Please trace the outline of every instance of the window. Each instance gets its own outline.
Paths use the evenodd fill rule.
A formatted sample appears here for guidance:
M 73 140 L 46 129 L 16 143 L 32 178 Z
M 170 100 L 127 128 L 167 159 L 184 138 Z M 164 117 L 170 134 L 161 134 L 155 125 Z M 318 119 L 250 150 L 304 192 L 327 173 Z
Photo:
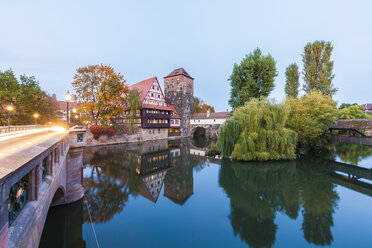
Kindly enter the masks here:
M 9 226 L 13 223 L 16 218 L 20 213 L 25 206 L 27 202 L 28 198 L 28 184 L 27 175 L 26 175 L 10 188 L 9 195 L 8 205 L 9 219 Z
M 84 134 L 77 134 L 77 141 L 78 143 L 83 142 L 84 136 Z

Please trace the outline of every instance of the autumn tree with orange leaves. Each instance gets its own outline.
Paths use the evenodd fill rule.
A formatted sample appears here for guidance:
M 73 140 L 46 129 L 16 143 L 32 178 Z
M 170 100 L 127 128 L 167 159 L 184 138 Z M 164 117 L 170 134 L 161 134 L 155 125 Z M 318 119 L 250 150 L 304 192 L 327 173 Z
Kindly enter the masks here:
M 96 125 L 100 123 L 101 124 L 113 123 L 115 118 L 119 116 L 123 116 L 126 103 L 125 96 L 129 90 L 127 85 L 125 83 L 124 77 L 120 73 L 116 73 L 112 67 L 104 65 L 89 65 L 89 66 L 78 68 L 74 76 L 74 82 L 72 83 L 76 92 L 78 98 L 81 103 L 80 112 L 90 115 L 93 121 Z

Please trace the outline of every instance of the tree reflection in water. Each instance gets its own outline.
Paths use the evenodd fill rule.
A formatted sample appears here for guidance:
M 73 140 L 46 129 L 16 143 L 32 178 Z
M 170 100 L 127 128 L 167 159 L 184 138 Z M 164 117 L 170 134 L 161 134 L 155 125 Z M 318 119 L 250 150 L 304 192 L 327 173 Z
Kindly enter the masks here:
M 300 209 L 303 216 L 302 230 L 307 241 L 317 245 L 329 245 L 334 240 L 330 229 L 333 225 L 333 219 L 332 215 L 337 204 L 338 197 L 333 184 L 329 179 L 327 175 L 314 168 L 315 160 L 305 158 L 294 161 L 255 163 L 247 163 L 233 162 L 223 159 L 219 177 L 219 182 L 230 199 L 231 211 L 229 218 L 235 235 L 239 235 L 242 240 L 252 247 L 270 247 L 275 243 L 277 227 L 274 221 L 277 212 L 281 212 L 293 219 L 297 219 Z
M 356 144 L 337 143 L 335 144 L 334 144 L 336 155 L 337 153 L 340 157 L 341 161 L 345 162 L 346 163 L 350 163 L 354 165 L 358 165 L 359 162 L 363 159 L 372 156 L 372 147 Z
M 118 152 L 115 150 L 108 150 L 95 152 L 93 158 L 87 166 L 91 168 L 90 176 L 84 178 L 85 196 L 88 201 L 88 206 L 92 216 L 93 222 L 98 223 L 103 223 L 108 221 L 117 213 L 122 211 L 125 206 L 125 204 L 128 200 L 129 194 L 137 195 L 138 189 L 141 182 L 140 176 L 136 174 L 136 160 L 127 153 Z M 89 217 L 85 211 L 84 221 L 88 221 Z

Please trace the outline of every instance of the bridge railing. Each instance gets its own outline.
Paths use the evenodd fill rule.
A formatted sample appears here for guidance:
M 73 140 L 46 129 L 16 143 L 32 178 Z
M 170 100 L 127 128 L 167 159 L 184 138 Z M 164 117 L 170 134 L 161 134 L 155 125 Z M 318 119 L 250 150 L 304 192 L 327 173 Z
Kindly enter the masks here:
M 0 135 L 13 133 L 18 132 L 31 130 L 40 129 L 48 127 L 49 126 L 43 125 L 23 125 L 21 126 L 9 126 L 11 127 L 5 126 L 0 126 Z

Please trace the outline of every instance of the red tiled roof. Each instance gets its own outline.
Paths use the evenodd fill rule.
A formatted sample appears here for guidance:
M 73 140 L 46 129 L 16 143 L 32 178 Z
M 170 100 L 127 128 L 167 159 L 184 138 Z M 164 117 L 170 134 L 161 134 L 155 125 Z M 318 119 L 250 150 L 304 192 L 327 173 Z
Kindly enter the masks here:
M 60 110 L 64 110 L 64 112 L 67 108 L 67 103 L 64 101 L 58 101 L 58 109 Z M 74 108 L 78 109 L 79 108 L 79 104 L 76 102 L 69 102 L 69 108 Z
M 176 76 L 181 75 L 185 76 L 191 79 L 193 79 L 186 71 L 184 68 L 180 68 L 173 70 L 171 73 L 164 77 L 165 78 Z
M 129 90 L 131 90 L 135 88 L 140 92 L 140 97 L 141 101 L 144 101 L 149 90 L 153 83 L 155 79 L 158 81 L 156 77 L 152 77 L 152 78 L 144 80 L 135 84 L 129 86 Z
M 172 111 L 171 119 L 181 119 L 181 118 L 177 112 L 173 105 L 168 105 L 169 109 L 170 107 Z
M 169 106 L 165 107 L 167 106 L 159 106 L 146 104 L 142 104 L 142 108 L 155 109 L 161 110 L 165 110 L 172 111 L 172 110 Z
M 230 112 L 217 112 L 213 113 L 210 113 L 210 115 L 211 116 L 207 117 L 207 113 L 197 113 L 192 115 L 191 119 L 226 119 L 230 117 Z

